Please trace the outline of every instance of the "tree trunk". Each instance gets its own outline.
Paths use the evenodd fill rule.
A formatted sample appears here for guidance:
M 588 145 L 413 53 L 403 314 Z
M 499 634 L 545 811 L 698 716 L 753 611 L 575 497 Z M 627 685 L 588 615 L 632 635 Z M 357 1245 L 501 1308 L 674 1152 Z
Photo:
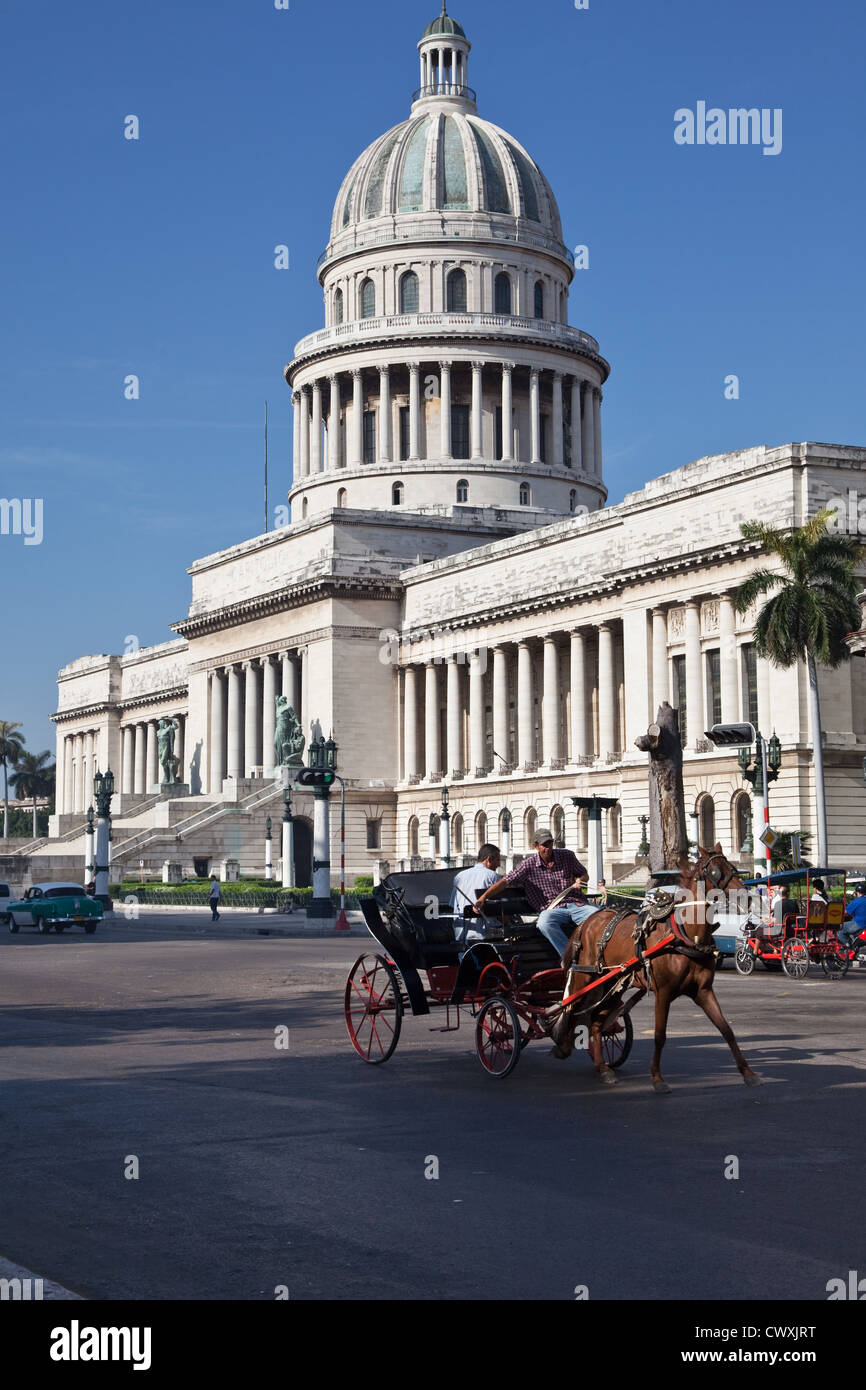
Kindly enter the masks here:
M 810 720 L 812 727 L 813 749 L 813 765 L 816 805 L 817 851 L 818 867 L 828 867 L 828 844 L 823 755 L 823 746 L 817 668 L 813 654 L 807 649 L 806 656 L 808 675 Z
M 682 748 L 677 711 L 665 701 L 659 708 L 655 724 L 650 726 L 646 735 L 635 740 L 636 747 L 650 753 L 649 774 L 650 849 L 648 865 L 651 872 L 667 869 L 677 869 L 683 859 L 689 859 L 682 774 Z
M 32 825 L 33 839 L 37 839 L 37 805 L 36 796 L 34 795 L 33 800 Z
M 4 809 L 3 832 L 3 838 L 7 840 L 8 836 L 9 806 L 8 805 L 8 768 L 5 758 L 3 761 L 4 785 L 4 796 L 3 801 Z

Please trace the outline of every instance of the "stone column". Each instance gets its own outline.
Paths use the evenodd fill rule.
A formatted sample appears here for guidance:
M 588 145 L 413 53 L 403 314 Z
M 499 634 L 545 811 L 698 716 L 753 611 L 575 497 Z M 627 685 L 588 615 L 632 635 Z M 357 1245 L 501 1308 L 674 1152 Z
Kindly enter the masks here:
M 276 713 L 275 704 L 277 684 L 277 671 L 274 658 L 269 655 L 262 659 L 263 674 L 262 685 L 262 759 L 265 775 L 275 770 L 276 758 L 274 745 L 276 722 Z
M 295 390 L 292 394 L 293 414 L 293 483 L 298 481 L 301 475 L 301 393 Z
M 309 387 L 305 386 L 301 388 L 300 421 L 301 471 L 301 476 L 306 477 L 310 472 L 310 404 Z
M 769 738 L 775 722 L 771 711 L 770 688 L 770 664 L 767 658 L 756 656 L 756 678 L 758 702 L 758 710 L 759 730 L 764 738 Z M 760 825 L 756 833 L 753 826 L 753 833 L 761 834 L 761 829 Z M 763 846 L 761 852 L 763 858 Z
M 571 633 L 570 668 L 570 711 L 571 733 L 571 761 L 575 762 L 588 755 L 587 724 L 587 713 L 589 705 L 587 694 L 586 663 L 586 645 L 583 633 L 575 630 Z
M 488 763 L 485 736 L 484 715 L 484 683 L 485 663 L 479 654 L 475 653 L 469 659 L 469 709 L 470 743 L 469 768 L 470 774 L 474 776 L 479 769 L 486 769 Z
M 528 644 L 521 642 L 518 646 L 517 719 L 518 766 L 522 768 L 526 763 L 535 762 L 533 702 L 532 654 Z
M 508 659 L 505 650 L 499 646 L 493 649 L 493 742 L 495 754 L 505 763 L 510 763 L 509 732 L 508 683 Z
M 353 395 L 352 418 L 350 436 L 351 440 L 349 462 L 350 467 L 359 467 L 363 458 L 363 381 L 361 369 L 353 369 L 352 373 L 353 383 Z
M 532 368 L 530 374 L 530 412 L 531 434 L 531 463 L 538 465 L 541 461 L 540 378 L 540 369 Z
M 559 652 L 555 635 L 547 635 L 544 639 L 543 660 L 542 729 L 542 761 L 548 765 L 553 761 L 560 758 L 559 691 Z
M 410 386 L 409 417 L 410 430 L 409 449 L 409 461 L 417 461 L 420 457 L 420 365 L 414 363 L 409 366 Z
M 282 693 L 287 699 L 289 705 L 300 720 L 301 714 L 300 674 L 298 664 L 293 655 L 287 652 L 283 652 L 281 657 L 282 665 Z
M 214 670 L 211 675 L 210 755 L 210 772 L 209 791 L 211 795 L 220 795 L 226 774 L 225 712 L 226 704 L 226 683 L 224 673 L 220 670 Z
M 186 717 L 182 714 L 177 714 L 175 718 L 178 726 L 175 732 L 174 753 L 178 760 L 178 781 L 183 784 L 188 782 L 185 770 L 185 735 Z
M 738 705 L 738 663 L 735 624 L 735 616 L 733 602 L 730 594 L 726 593 L 719 597 L 720 668 L 721 719 L 723 723 L 739 722 Z
M 332 474 L 339 466 L 339 378 L 336 374 L 328 380 L 331 384 L 331 401 L 328 408 L 328 467 Z
M 451 361 L 443 361 L 439 363 L 440 373 L 440 451 L 442 459 L 446 460 L 452 458 L 451 403 Z
M 404 683 L 404 778 L 406 781 L 419 774 L 418 757 L 418 706 L 417 667 L 409 665 L 405 668 Z
M 255 661 L 243 662 L 244 680 L 244 776 L 250 779 L 253 775 L 253 768 L 258 764 L 257 749 L 257 742 L 259 699 L 258 670 Z
M 513 457 L 513 363 L 504 362 L 502 366 L 502 457 L 503 461 L 511 461 Z
M 425 762 L 428 779 L 442 770 L 442 760 L 440 742 L 439 704 L 438 668 L 432 661 L 425 666 Z
M 603 396 L 600 388 L 595 388 L 593 394 L 594 445 L 595 449 L 593 470 L 597 476 L 602 476 L 601 417 L 600 413 Z
M 551 451 L 551 463 L 555 466 L 564 466 L 563 431 L 563 374 L 557 371 L 553 375 L 553 401 L 552 424 L 553 437 Z
M 69 814 L 75 811 L 74 798 L 74 739 L 66 735 L 64 739 L 64 779 L 63 802 L 63 814 Z
M 665 609 L 657 607 L 652 610 L 653 689 L 652 704 L 652 718 L 654 722 L 659 706 L 670 699 L 670 690 L 667 633 L 667 615 Z
M 324 469 L 322 451 L 322 426 L 323 422 L 321 381 L 317 379 L 312 385 L 312 414 L 311 437 L 311 473 L 321 473 Z
M 121 788 L 122 794 L 131 795 L 134 791 L 134 726 L 127 725 L 122 728 L 122 767 Z
M 694 748 L 697 740 L 703 736 L 704 724 L 704 714 L 700 617 L 700 605 L 693 601 L 686 604 L 685 616 L 686 698 L 686 746 Z
M 463 717 L 460 669 L 455 657 L 450 656 L 447 663 L 447 684 L 446 688 L 447 708 L 447 759 L 446 776 L 452 775 L 454 771 L 464 770 L 462 732 Z
M 571 429 L 572 451 L 572 467 L 577 470 L 583 469 L 581 406 L 581 382 L 579 378 L 573 376 L 571 384 Z
M 149 720 L 146 727 L 146 794 L 151 794 L 153 787 L 161 781 L 161 771 L 158 760 L 157 723 L 153 720 Z
M 599 758 L 604 761 L 609 754 L 615 751 L 615 677 L 613 632 L 607 624 L 601 624 L 598 629 L 598 666 Z
M 378 446 L 378 458 L 380 463 L 390 462 L 392 458 L 391 435 L 391 406 L 390 383 L 390 369 L 387 364 L 379 367 L 380 381 L 379 435 Z
M 482 443 L 483 439 L 482 428 L 483 398 L 482 386 L 483 382 L 483 363 L 478 361 L 472 361 L 472 368 L 471 435 L 471 457 L 479 460 L 482 456 Z
M 146 795 L 146 726 L 138 722 L 134 729 L 134 778 L 133 791 L 135 795 Z
M 592 399 L 593 386 L 588 382 L 583 382 L 582 436 L 582 462 L 584 471 L 590 475 L 594 470 L 595 451 L 594 434 L 594 413 Z
M 244 756 L 241 678 L 241 671 L 235 665 L 228 667 L 228 683 L 227 758 L 227 778 L 240 780 L 243 776 L 243 760 Z

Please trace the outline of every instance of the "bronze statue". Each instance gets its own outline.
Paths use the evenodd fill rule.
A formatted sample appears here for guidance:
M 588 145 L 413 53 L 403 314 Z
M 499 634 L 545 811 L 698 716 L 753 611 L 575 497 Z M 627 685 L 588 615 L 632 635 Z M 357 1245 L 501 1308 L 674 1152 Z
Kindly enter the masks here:
M 302 731 L 300 722 L 295 712 L 291 707 L 286 696 L 280 695 L 276 697 L 276 724 L 274 742 L 276 766 L 299 767 L 303 765 L 303 753 L 306 741 Z

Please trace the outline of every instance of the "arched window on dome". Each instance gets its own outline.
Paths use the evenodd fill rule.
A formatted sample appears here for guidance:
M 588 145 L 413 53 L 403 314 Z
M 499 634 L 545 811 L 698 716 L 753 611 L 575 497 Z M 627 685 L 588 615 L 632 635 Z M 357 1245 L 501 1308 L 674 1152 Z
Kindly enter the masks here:
M 577 489 L 571 489 L 569 493 L 569 509 L 572 514 L 575 510 L 577 505 Z
M 530 486 L 527 482 L 523 482 L 520 484 L 519 495 L 519 505 L 523 506 L 527 506 L 531 505 L 531 490 Z
M 399 290 L 400 312 L 406 314 L 417 314 L 419 310 L 419 281 L 416 273 L 408 270 L 401 278 L 399 284 Z
M 362 283 L 360 289 L 360 316 L 365 319 L 374 317 L 376 312 L 376 306 L 375 287 L 373 281 L 367 277 Z
M 337 504 L 338 508 L 345 508 L 347 505 L 347 490 L 344 488 L 339 488 L 337 495 Z
M 456 500 L 458 504 L 469 502 L 469 484 L 467 480 L 462 479 L 458 481 L 456 491 Z
M 308 500 L 306 497 L 302 499 L 301 515 L 302 519 L 306 519 L 308 516 Z
M 344 298 L 342 289 L 338 287 L 334 299 L 334 320 L 336 324 L 342 324 L 344 321 Z
M 512 286 L 510 277 L 505 272 L 500 272 L 496 277 L 494 291 L 495 296 L 494 311 L 498 314 L 510 315 L 512 311 Z
M 467 288 L 467 281 L 465 272 L 461 269 L 455 269 L 447 277 L 447 312 L 466 312 L 468 307 Z
M 392 505 L 399 506 L 403 504 L 404 498 L 404 484 L 400 481 L 396 481 L 392 487 Z
M 534 290 L 534 315 L 536 319 L 544 319 L 544 282 L 540 280 L 535 283 Z

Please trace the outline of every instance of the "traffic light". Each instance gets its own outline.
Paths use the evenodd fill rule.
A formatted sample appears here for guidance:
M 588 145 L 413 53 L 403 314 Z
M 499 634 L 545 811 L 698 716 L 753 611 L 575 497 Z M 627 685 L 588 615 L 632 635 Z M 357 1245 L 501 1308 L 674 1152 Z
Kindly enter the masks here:
M 717 746 L 741 746 L 754 744 L 756 737 L 755 729 L 751 723 L 742 723 L 740 724 L 715 724 L 711 730 L 706 731 L 706 737 Z
M 295 782 L 303 786 L 316 787 L 331 787 L 335 780 L 335 773 L 332 769 L 324 768 L 302 768 L 296 773 Z

